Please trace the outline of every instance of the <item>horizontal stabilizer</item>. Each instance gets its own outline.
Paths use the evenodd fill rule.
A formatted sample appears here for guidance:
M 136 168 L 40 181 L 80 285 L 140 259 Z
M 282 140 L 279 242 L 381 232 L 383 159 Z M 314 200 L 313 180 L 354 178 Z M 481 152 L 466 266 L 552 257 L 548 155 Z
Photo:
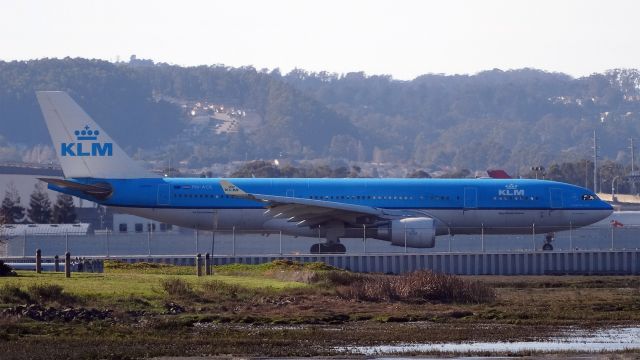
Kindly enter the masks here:
M 39 180 L 58 187 L 63 188 L 79 191 L 85 194 L 90 195 L 99 199 L 103 200 L 107 198 L 112 194 L 113 190 L 109 184 L 105 183 L 91 184 L 93 185 L 83 184 L 67 180 L 52 178 L 39 178 Z

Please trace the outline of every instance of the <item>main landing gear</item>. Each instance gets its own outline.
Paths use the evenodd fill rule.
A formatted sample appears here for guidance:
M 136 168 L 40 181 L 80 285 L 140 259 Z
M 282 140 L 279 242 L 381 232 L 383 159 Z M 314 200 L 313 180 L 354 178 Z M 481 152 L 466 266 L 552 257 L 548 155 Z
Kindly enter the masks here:
M 334 222 L 326 225 L 322 230 L 324 230 L 324 234 L 321 233 L 321 229 L 322 228 L 318 227 L 318 231 L 319 239 L 322 234 L 326 238 L 326 242 L 313 244 L 310 249 L 310 253 L 314 254 L 325 253 L 336 253 L 341 254 L 346 252 L 346 247 L 340 243 L 340 237 L 344 237 L 345 233 L 344 224 L 339 222 Z
M 545 241 L 543 246 L 542 249 L 544 251 L 552 251 L 553 249 L 553 245 L 551 244 L 555 239 L 555 233 L 547 233 L 545 237 Z
M 334 243 L 317 243 L 312 245 L 310 249 L 310 253 L 314 254 L 325 253 L 336 253 L 341 254 L 346 252 L 346 247 L 342 244 L 338 242 Z

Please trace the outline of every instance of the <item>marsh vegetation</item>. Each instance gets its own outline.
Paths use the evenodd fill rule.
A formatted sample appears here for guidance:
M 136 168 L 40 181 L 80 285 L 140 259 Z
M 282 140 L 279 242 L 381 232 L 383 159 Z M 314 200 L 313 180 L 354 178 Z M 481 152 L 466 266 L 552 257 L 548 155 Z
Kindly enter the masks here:
M 107 263 L 103 274 L 74 274 L 69 280 L 56 273 L 18 272 L 18 276 L 0 279 L 0 352 L 3 358 L 48 358 L 55 356 L 82 358 L 112 358 L 172 355 L 318 356 L 344 354 L 345 347 L 469 341 L 522 341 L 546 338 L 572 328 L 588 329 L 618 326 L 637 326 L 640 322 L 640 277 L 463 277 L 421 272 L 399 276 L 376 274 L 357 274 L 332 268 L 320 263 L 304 265 L 285 261 L 259 265 L 232 265 L 215 267 L 213 276 L 196 277 L 194 268 L 152 264 Z

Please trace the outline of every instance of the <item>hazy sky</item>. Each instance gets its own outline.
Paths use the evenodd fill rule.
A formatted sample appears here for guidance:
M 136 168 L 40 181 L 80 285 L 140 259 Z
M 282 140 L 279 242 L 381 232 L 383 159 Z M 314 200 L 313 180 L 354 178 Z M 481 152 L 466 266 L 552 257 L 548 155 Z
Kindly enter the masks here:
M 302 0 L 280 1 L 167 1 L 111 0 L 107 1 L 73 0 L 0 0 L 0 60 L 22 60 L 49 57 L 85 57 L 111 60 L 126 59 L 131 55 L 179 65 L 223 64 L 233 66 L 253 65 L 257 68 L 280 68 L 284 73 L 296 67 L 314 71 L 325 70 L 332 72 L 364 71 L 369 74 L 390 74 L 399 79 L 409 79 L 424 73 L 472 73 L 493 68 L 508 69 L 530 67 L 580 76 L 613 68 L 640 68 L 640 44 L 637 39 L 640 1 L 515 1 L 356 1 L 340 0 L 306 1 Z

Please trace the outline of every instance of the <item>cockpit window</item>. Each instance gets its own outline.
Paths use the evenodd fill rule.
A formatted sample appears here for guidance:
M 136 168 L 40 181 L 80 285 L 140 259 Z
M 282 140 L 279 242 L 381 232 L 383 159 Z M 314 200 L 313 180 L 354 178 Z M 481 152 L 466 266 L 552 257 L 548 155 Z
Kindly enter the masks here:
M 582 200 L 588 201 L 595 200 L 596 200 L 596 196 L 594 195 L 589 194 L 585 194 L 583 195 L 582 196 Z

